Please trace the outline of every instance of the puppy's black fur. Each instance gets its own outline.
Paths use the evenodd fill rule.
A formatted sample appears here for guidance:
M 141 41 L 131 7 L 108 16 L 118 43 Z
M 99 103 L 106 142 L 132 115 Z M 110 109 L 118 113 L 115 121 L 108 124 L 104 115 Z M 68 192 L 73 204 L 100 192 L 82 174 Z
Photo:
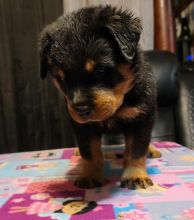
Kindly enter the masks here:
M 50 75 L 56 87 L 61 91 L 65 98 L 72 120 L 72 124 L 83 161 L 83 172 L 77 180 L 76 185 L 80 187 L 89 188 L 101 185 L 103 181 L 102 172 L 102 154 L 100 148 L 100 143 L 101 135 L 105 132 L 118 132 L 124 134 L 126 142 L 126 151 L 124 155 L 124 170 L 121 182 L 121 186 L 131 188 L 144 188 L 153 184 L 146 173 L 145 162 L 155 115 L 155 85 L 151 71 L 144 58 L 138 44 L 142 28 L 140 20 L 134 16 L 131 12 L 125 11 L 109 6 L 99 6 L 95 7 L 85 8 L 65 16 L 61 16 L 57 21 L 45 28 L 41 34 L 40 42 L 41 76 L 44 79 L 48 73 Z

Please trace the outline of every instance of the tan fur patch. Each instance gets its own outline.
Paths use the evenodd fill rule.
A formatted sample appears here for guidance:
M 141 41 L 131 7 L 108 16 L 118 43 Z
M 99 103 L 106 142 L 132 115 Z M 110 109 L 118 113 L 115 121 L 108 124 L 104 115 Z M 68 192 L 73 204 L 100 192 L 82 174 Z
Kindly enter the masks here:
M 148 175 L 146 171 L 146 157 L 143 157 L 139 159 L 131 159 L 130 155 L 129 157 L 127 157 L 125 156 L 124 168 L 124 172 L 122 176 L 124 178 L 144 178 L 148 177 Z
M 68 109 L 70 114 L 74 120 L 81 124 L 85 123 L 89 120 L 83 119 L 74 111 L 74 110 L 69 103 L 70 102 L 67 102 L 68 106 Z
M 132 178 L 134 179 L 139 178 L 143 178 L 143 179 L 148 177 L 148 175 L 145 168 L 139 167 L 135 167 L 129 166 L 131 167 L 126 167 L 124 170 L 124 174 L 123 172 L 122 178 L 128 178 L 128 179 Z
M 121 99 L 121 97 L 122 97 L 134 87 L 135 81 L 135 77 L 133 72 L 134 71 L 130 69 L 130 65 L 128 64 L 122 64 L 118 66 L 118 71 L 121 73 L 125 80 L 118 85 L 114 88 L 115 95 Z M 141 114 L 143 114 L 147 111 L 146 110 L 143 106 L 140 106 L 136 107 L 125 107 L 121 109 L 120 109 L 116 112 L 116 116 L 123 119 L 131 118 L 135 118 Z
M 107 114 L 111 114 L 116 111 L 117 108 L 122 104 L 122 100 L 118 99 L 115 97 L 113 92 L 111 91 L 97 90 L 99 91 L 94 92 L 94 102 L 96 111 L 105 115 Z
M 153 158 L 158 158 L 162 156 L 161 152 L 159 150 L 158 151 L 154 145 L 150 144 L 149 147 L 148 151 L 148 155 L 152 156 L 150 157 Z
M 80 151 L 81 150 L 77 149 L 74 151 L 74 155 L 77 156 L 81 156 Z
M 93 71 L 96 64 L 96 62 L 94 60 L 90 59 L 89 58 L 86 62 L 85 67 L 86 70 L 90 73 Z
M 125 178 L 129 178 L 134 177 L 132 178 L 141 177 L 143 178 L 148 176 L 146 170 L 146 155 L 141 158 L 137 159 L 132 158 L 132 153 L 131 155 L 132 150 L 133 138 L 132 136 L 126 136 L 125 139 L 126 146 L 126 150 L 124 154 L 124 172 L 122 177 Z
M 54 85 L 60 93 L 64 96 L 65 96 L 64 92 L 61 88 L 59 82 L 54 78 L 53 77 L 52 81 Z
M 59 79 L 63 81 L 65 78 L 65 74 L 63 70 L 59 69 L 55 71 L 55 74 L 53 79 L 52 77 L 52 81 L 54 85 L 58 90 L 61 94 L 65 96 L 64 91 L 62 90 L 60 85 L 58 81 Z
M 114 91 L 115 95 L 120 96 L 124 96 L 127 92 L 133 88 L 134 84 L 135 77 L 133 72 L 134 71 L 130 70 L 130 65 L 128 64 L 122 64 L 118 66 L 118 70 L 124 78 L 123 82 L 119 83 L 114 89 Z
M 116 113 L 116 117 L 123 118 L 121 119 L 135 118 L 140 115 L 143 114 L 147 113 L 146 112 L 146 109 L 142 107 L 125 107 L 121 109 Z
M 100 121 L 105 120 L 112 116 L 120 106 L 122 104 L 123 100 L 116 97 L 112 91 L 110 90 L 104 91 L 106 90 L 95 90 L 97 91 L 93 91 L 93 95 L 94 99 L 93 104 L 94 102 L 94 110 L 88 118 L 82 118 L 75 112 L 71 106 L 71 105 L 68 104 L 69 111 L 74 120 L 80 123 L 85 123 L 89 121 Z

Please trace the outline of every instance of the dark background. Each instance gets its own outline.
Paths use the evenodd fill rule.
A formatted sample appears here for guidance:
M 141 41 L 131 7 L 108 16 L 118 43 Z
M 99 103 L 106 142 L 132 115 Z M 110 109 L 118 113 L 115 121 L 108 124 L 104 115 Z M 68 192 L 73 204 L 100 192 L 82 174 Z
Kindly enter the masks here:
M 38 36 L 43 27 L 54 20 L 63 13 L 63 0 L 34 0 L 30 1 L 26 0 L 0 0 L 0 89 L 0 153 L 22 151 L 45 149 L 65 146 L 70 147 L 74 146 L 71 129 L 68 123 L 67 116 L 62 98 L 48 80 L 42 81 L 39 76 Z
M 65 102 L 54 87 L 49 80 L 42 81 L 40 78 L 38 44 L 38 38 L 41 31 L 47 24 L 53 22 L 58 17 L 63 14 L 63 0 L 0 0 L 0 153 L 48 149 L 67 147 L 74 147 L 75 145 L 71 128 L 65 106 Z M 193 111 L 190 111 L 190 95 L 193 90 L 193 70 L 189 71 L 181 71 L 180 92 L 177 102 L 159 108 L 154 129 L 152 135 L 152 140 L 165 140 L 178 142 L 187 146 L 193 146 Z M 175 14 L 177 19 L 193 0 L 177 0 L 177 5 L 174 9 L 172 0 L 153 0 L 154 20 L 154 50 L 167 51 L 173 52 L 173 56 L 176 57 Z M 119 136 L 105 136 L 104 143 L 120 143 L 124 139 Z M 168 70 L 169 74 L 173 75 L 173 71 L 178 67 L 176 63 L 169 62 L 172 70 Z M 168 67 L 168 55 L 166 59 L 162 59 L 160 68 Z M 185 97 L 185 88 L 187 93 Z

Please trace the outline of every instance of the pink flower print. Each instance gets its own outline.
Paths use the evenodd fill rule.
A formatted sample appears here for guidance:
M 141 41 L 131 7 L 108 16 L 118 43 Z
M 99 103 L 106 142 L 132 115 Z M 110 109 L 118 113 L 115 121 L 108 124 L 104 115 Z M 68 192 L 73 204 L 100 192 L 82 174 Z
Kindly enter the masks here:
M 15 203 L 19 203 L 25 201 L 25 199 L 23 198 L 16 198 L 18 199 L 14 199 L 10 202 Z
M 98 206 L 94 209 L 92 210 L 95 212 L 102 211 L 103 209 L 103 207 L 102 206 Z
M 8 198 L 10 195 L 10 193 L 1 193 L 0 196 L 0 198 Z
M 144 204 L 142 203 L 136 203 L 136 208 L 140 210 L 143 210 L 144 208 Z
M 6 160 L 10 159 L 11 155 L 9 154 L 1 154 L 0 156 L 0 160 Z
M 120 220 L 149 220 L 150 218 L 148 214 L 144 212 L 137 210 L 132 210 L 134 211 L 124 212 L 119 213 L 118 218 Z
M 26 214 L 29 215 L 37 214 L 41 213 L 54 212 L 62 208 L 62 205 L 60 204 L 55 204 L 47 202 L 35 202 L 31 204 L 27 209 L 27 210 Z
M 187 209 L 183 211 L 183 216 L 187 218 L 189 220 L 194 220 L 194 207 Z
M 172 148 L 176 147 L 180 147 L 181 145 L 174 142 L 161 141 L 159 142 L 156 141 L 151 143 L 157 147 L 162 148 L 167 148 L 174 147 Z
M 20 155 L 20 158 L 23 159 L 32 159 L 32 153 L 24 153 Z
M 168 146 L 173 146 L 180 147 L 181 145 L 177 143 L 168 141 L 169 142 L 162 142 Z
M 186 183 L 186 184 L 194 193 L 194 183 L 190 182 L 192 183 Z
M 193 162 L 194 162 L 194 155 L 183 155 L 185 156 L 181 156 L 180 159 L 184 161 Z
M 51 197 L 48 193 L 37 193 L 39 194 L 35 194 L 31 196 L 31 199 L 34 200 L 44 200 Z
M 32 179 L 28 177 L 23 177 L 19 178 L 13 179 L 13 183 L 16 184 L 26 184 L 26 185 L 30 183 L 31 181 L 32 183 Z
M 120 203 L 116 205 L 118 206 L 117 207 L 121 208 L 126 207 L 126 204 L 122 203 L 124 204 Z

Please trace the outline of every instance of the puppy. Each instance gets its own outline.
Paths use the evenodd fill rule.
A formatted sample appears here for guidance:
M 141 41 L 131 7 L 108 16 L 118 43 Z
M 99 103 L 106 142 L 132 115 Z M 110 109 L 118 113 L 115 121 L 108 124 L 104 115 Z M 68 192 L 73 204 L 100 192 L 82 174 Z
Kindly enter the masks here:
M 155 85 L 152 74 L 149 67 L 146 62 L 138 45 L 142 28 L 139 18 L 134 17 L 132 13 L 109 6 L 93 7 L 85 8 L 61 17 L 55 22 L 45 28 L 41 34 L 40 41 L 40 58 L 41 76 L 43 79 L 49 74 L 55 86 L 64 95 L 71 118 L 71 122 L 82 159 L 82 173 L 77 179 L 75 183 L 78 187 L 85 188 L 89 188 L 101 186 L 103 182 L 103 156 L 101 150 L 101 135 L 106 132 L 117 133 L 121 133 L 125 136 L 126 149 L 124 153 L 124 170 L 121 179 L 121 187 L 126 187 L 130 189 L 145 188 L 153 184 L 146 171 L 146 159 L 152 130 L 154 122 L 156 99 Z M 152 148 L 152 154 L 157 150 Z

